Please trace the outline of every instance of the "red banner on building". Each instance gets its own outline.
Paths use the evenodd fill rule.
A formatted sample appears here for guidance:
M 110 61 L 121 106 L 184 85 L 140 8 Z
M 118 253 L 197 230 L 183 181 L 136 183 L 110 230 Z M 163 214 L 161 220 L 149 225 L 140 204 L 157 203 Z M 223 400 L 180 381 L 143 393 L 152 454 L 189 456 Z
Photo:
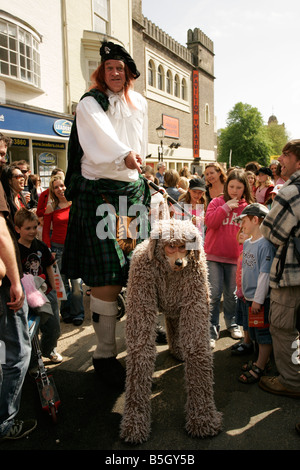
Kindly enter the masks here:
M 199 158 L 199 72 L 195 70 L 193 72 L 193 148 L 194 158 Z

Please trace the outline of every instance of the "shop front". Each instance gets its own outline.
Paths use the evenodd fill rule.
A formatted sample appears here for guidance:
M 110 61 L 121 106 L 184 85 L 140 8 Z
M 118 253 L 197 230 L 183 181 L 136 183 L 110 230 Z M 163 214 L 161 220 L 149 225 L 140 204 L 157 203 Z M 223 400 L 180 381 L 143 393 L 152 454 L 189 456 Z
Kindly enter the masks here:
M 8 152 L 8 162 L 11 163 L 21 160 L 25 160 L 29 163 L 32 174 L 40 174 L 42 181 L 42 187 L 48 187 L 51 172 L 54 168 L 59 167 L 65 171 L 67 166 L 67 148 L 72 122 L 72 116 L 65 117 L 52 114 L 47 114 L 40 112 L 35 112 L 24 109 L 1 105 L 0 108 L 0 132 L 12 138 L 13 143 Z

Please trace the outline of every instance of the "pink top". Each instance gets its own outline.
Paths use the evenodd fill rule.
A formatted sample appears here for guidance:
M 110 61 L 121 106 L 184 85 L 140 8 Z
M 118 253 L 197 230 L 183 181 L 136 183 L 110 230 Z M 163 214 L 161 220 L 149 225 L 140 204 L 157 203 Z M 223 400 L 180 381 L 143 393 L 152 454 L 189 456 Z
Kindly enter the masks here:
M 234 219 L 239 216 L 248 204 L 245 199 L 240 199 L 238 208 L 236 208 L 231 210 L 225 201 L 224 196 L 212 199 L 212 201 L 208 205 L 205 218 L 206 232 L 204 246 L 207 260 L 232 264 L 236 264 L 242 248 L 237 241 L 237 233 L 240 227 L 240 223 L 235 221 Z

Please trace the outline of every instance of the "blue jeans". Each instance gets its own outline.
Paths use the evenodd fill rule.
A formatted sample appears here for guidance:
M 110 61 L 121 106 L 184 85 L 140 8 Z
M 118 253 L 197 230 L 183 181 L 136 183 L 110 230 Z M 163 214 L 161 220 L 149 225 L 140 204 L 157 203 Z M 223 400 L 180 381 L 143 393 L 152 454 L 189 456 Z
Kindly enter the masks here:
M 83 295 L 81 279 L 67 279 L 65 275 L 61 274 L 64 285 L 66 291 L 67 299 L 66 301 L 61 301 L 61 305 L 60 312 L 63 320 L 67 320 L 84 319 L 84 314 Z M 51 247 L 52 252 L 56 253 L 56 259 L 58 267 L 61 272 L 62 258 L 64 246 L 57 244 L 53 243 Z
M 23 306 L 18 312 L 14 312 L 8 309 L 7 302 L 10 300 L 9 289 L 1 285 L 0 290 L 0 339 L 1 343 L 0 370 L 0 438 L 7 434 L 14 421 L 14 418 L 19 411 L 22 387 L 26 373 L 28 369 L 31 353 L 31 345 L 28 328 L 28 306 L 25 298 Z
M 230 329 L 237 326 L 235 317 L 236 305 L 236 298 L 234 293 L 236 289 L 236 272 L 237 266 L 233 264 L 207 261 L 209 280 L 211 291 L 210 303 L 211 323 L 211 336 L 213 339 L 217 339 L 220 328 L 219 320 L 220 314 L 220 302 L 223 293 L 223 309 L 226 328 Z

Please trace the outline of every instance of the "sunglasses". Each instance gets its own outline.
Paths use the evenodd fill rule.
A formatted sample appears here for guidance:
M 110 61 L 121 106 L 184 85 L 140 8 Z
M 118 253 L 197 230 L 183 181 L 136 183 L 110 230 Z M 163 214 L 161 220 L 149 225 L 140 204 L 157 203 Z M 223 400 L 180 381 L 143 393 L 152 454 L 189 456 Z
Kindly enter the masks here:
M 19 175 L 14 175 L 11 177 L 18 179 L 19 179 L 23 178 L 24 180 L 24 175 L 17 174 Z
M 29 170 L 20 170 L 23 174 L 24 176 L 27 172 L 28 173 Z

